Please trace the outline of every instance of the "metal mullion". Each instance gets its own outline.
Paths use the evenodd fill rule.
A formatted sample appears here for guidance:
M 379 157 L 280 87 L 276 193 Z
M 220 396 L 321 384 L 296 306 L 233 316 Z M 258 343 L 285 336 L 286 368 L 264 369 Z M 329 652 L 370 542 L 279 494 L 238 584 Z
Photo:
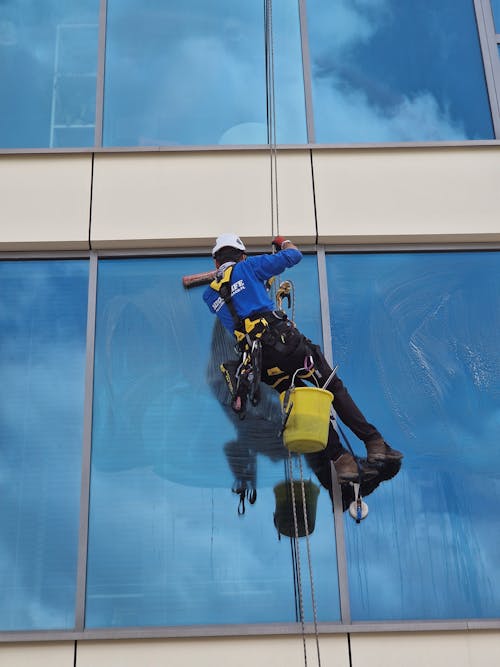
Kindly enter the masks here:
M 13 261 L 27 261 L 49 259 L 57 260 L 76 259 L 89 259 L 89 254 L 88 250 L 84 250 L 80 251 L 76 250 L 56 250 L 38 251 L 34 250 L 30 251 L 22 250 L 12 250 L 10 251 L 0 251 L 0 261 L 10 260 Z
M 277 637 L 297 634 L 297 623 L 267 623 L 265 624 L 235 624 L 179 626 L 151 626 L 118 628 L 116 627 L 89 629 L 83 632 L 55 630 L 45 631 L 0 631 L 0 643 L 21 643 L 36 642 L 113 640 L 146 639 L 197 638 L 255 637 L 272 636 Z M 334 635 L 350 633 L 362 634 L 411 633 L 433 632 L 500 630 L 500 619 L 459 619 L 439 620 L 384 621 L 369 621 L 346 624 L 336 623 L 318 623 L 318 631 L 320 635 Z M 307 635 L 314 635 L 313 623 L 306 623 L 305 630 Z
M 98 265 L 97 254 L 92 252 L 90 256 L 88 295 L 86 350 L 85 390 L 84 399 L 84 413 L 80 502 L 78 555 L 77 560 L 77 582 L 75 608 L 75 627 L 77 631 L 83 632 L 85 625 L 86 581 L 90 488 L 90 475 L 92 426 L 95 331 L 97 295 L 97 273 Z
M 95 147 L 102 147 L 103 124 L 104 86 L 105 65 L 106 45 L 107 13 L 107 0 L 100 0 L 99 21 L 98 48 L 97 73 L 96 82 L 96 99 L 95 126 L 94 143 Z
M 62 147 L 54 148 L 0 148 L 0 156 L 15 155 L 64 155 L 97 153 L 105 155 L 123 154 L 170 153 L 174 154 L 203 153 L 256 153 L 269 151 L 269 147 L 264 145 L 204 145 L 182 146 L 157 145 L 153 146 L 106 146 L 76 147 L 66 148 Z M 497 147 L 500 143 L 500 139 L 468 139 L 464 140 L 387 142 L 359 143 L 315 143 L 293 144 L 280 144 L 280 151 L 326 150 L 345 151 L 362 151 L 378 149 L 403 150 L 413 149 L 422 150 L 437 148 Z
M 500 250 L 500 245 L 499 241 L 468 242 L 465 241 L 461 242 L 425 242 L 403 243 L 365 243 L 339 244 L 333 243 L 325 244 L 325 250 L 329 252 L 353 254 L 399 253 L 409 253 L 426 252 L 430 253 L 443 252 L 488 252 Z
M 307 23 L 306 0 L 299 0 L 299 14 L 301 42 L 303 78 L 306 120 L 307 136 L 309 145 L 315 143 L 315 132 L 313 108 L 312 91 L 311 65 L 309 43 L 309 37 L 307 27 Z
M 490 0 L 474 0 L 474 8 L 484 69 L 493 125 L 496 139 L 500 138 L 500 60 L 496 41 L 493 17 Z
M 348 583 L 347 560 L 344 527 L 342 494 L 334 472 L 333 462 L 331 462 L 331 476 L 333 495 L 334 532 L 335 536 L 339 593 L 341 624 L 351 624 L 350 600 Z M 326 255 L 324 246 L 318 246 L 317 257 L 322 327 L 324 355 L 329 363 L 333 368 L 333 350 L 331 330 L 329 295 L 326 266 Z

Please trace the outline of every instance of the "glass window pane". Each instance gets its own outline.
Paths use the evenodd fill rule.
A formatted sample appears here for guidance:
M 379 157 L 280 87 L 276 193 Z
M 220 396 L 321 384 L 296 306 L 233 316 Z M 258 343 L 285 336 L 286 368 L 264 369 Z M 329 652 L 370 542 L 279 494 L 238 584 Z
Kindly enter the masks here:
M 292 144 L 307 143 L 302 56 L 299 14 L 299 3 L 286 0 L 272 0 L 272 23 L 274 62 L 274 82 L 276 125 L 276 138 L 278 144 Z
M 187 0 L 181 3 L 170 0 L 108 0 L 108 15 L 104 125 L 104 145 L 112 146 L 165 145 L 267 144 L 264 18 L 263 3 L 240 0 L 219 0 L 215 4 L 199 0 Z M 283 143 L 297 143 L 306 141 L 299 24 L 297 4 L 278 0 L 274 12 L 276 99 L 278 140 Z
M 387 0 L 383 2 L 352 2 L 348 0 L 308 0 L 308 21 L 312 68 L 313 96 L 316 136 L 317 142 L 384 142 L 483 139 L 494 138 L 472 0 L 437 0 L 431 3 L 416 3 Z
M 278 436 L 280 413 L 275 392 L 265 386 L 263 401 L 241 421 L 229 406 L 229 396 L 218 364 L 234 355 L 232 338 L 222 331 L 202 300 L 202 289 L 183 290 L 180 276 L 213 268 L 212 261 L 205 258 L 159 258 L 99 261 L 87 604 L 86 627 L 169 625 L 296 621 L 296 605 L 292 556 L 288 537 L 279 540 L 272 518 L 276 508 L 273 487 L 284 480 L 287 454 Z M 338 591 L 332 512 L 327 490 L 321 489 L 311 547 L 319 618 L 325 621 L 339 620 Z M 297 293 L 297 315 L 306 334 L 318 340 L 320 334 L 316 260 L 308 256 L 292 271 Z M 256 485 L 257 501 L 238 517 L 239 496 L 230 491 L 237 478 Z M 304 596 L 308 620 L 312 619 L 305 546 L 301 540 Z
M 491 6 L 493 14 L 495 26 L 496 33 L 500 33 L 500 0 L 491 0 Z
M 35 3 L 28 0 L 5 0 L 0 10 L 0 89 L 6 93 L 2 95 L 2 109 L 0 124 L 0 148 L 68 147 L 89 146 L 94 145 L 98 20 L 99 0 L 54 0 L 42 3 Z
M 500 606 L 500 533 L 498 516 L 487 510 L 500 502 L 500 461 L 498 455 L 500 368 L 498 333 L 500 325 L 500 253 L 496 252 L 328 255 L 328 279 L 333 297 L 331 309 L 336 362 L 342 377 L 370 420 L 376 424 L 390 443 L 405 454 L 401 470 L 392 480 L 384 482 L 366 499 L 371 511 L 361 527 L 346 519 L 346 534 L 352 617 L 356 620 L 479 618 L 497 617 Z M 363 446 L 353 438 L 359 454 L 364 452 Z
M 0 361 L 2 384 L 0 403 L 0 482 L 2 491 L 0 531 L 0 630 L 71 629 L 74 624 L 81 467 L 88 271 L 87 261 L 0 261 Z

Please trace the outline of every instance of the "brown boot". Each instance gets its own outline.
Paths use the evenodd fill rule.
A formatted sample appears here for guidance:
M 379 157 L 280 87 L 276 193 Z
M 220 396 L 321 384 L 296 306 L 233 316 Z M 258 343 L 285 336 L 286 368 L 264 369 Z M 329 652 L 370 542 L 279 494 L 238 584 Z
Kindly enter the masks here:
M 368 462 L 398 461 L 403 458 L 403 454 L 397 450 L 390 447 L 383 439 L 380 438 L 366 443 L 367 457 Z
M 346 452 L 338 457 L 334 462 L 334 466 L 336 471 L 338 481 L 354 481 L 358 479 L 359 475 L 359 470 L 355 459 L 350 453 Z

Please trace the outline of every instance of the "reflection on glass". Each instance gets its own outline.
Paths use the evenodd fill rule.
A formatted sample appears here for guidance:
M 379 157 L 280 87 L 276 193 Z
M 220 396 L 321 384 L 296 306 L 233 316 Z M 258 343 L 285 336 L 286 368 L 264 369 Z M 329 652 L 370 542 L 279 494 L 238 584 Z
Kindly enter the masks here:
M 373 3 L 354 3 L 349 0 L 308 0 L 308 22 L 312 72 L 313 98 L 316 138 L 317 142 L 381 142 L 483 139 L 494 138 L 473 5 L 470 0 L 436 0 L 430 9 L 427 3 L 414 3 L 389 0 Z
M 500 606 L 500 534 L 498 517 L 490 509 L 500 501 L 500 465 L 498 455 L 500 364 L 498 333 L 500 325 L 500 254 L 496 252 L 439 253 L 328 255 L 328 280 L 334 297 L 331 309 L 335 360 L 345 380 L 367 414 L 380 428 L 390 443 L 406 454 L 398 477 L 380 486 L 368 500 L 371 512 L 361 526 L 346 521 L 347 556 L 353 620 L 480 618 L 497 617 Z
M 74 623 L 81 466 L 88 263 L 83 261 L 0 262 L 0 361 L 2 384 L 0 403 L 0 484 L 1 491 L 0 552 L 0 630 L 71 629 Z
M 299 2 L 290 2 L 286 0 L 272 0 L 272 16 L 274 67 L 274 82 L 276 125 L 276 142 L 282 144 L 298 144 L 307 142 L 301 41 L 299 17 Z
M 500 0 L 491 0 L 491 6 L 493 14 L 495 26 L 496 33 L 500 33 Z
M 212 4 L 201 0 L 188 0 L 182 3 L 171 0 L 152 0 L 145 6 L 143 0 L 108 0 L 108 15 L 104 125 L 104 144 L 109 146 L 170 145 L 267 144 L 265 51 L 263 3 L 240 0 L 219 0 Z M 278 142 L 297 143 L 306 141 L 298 5 L 280 0 L 274 4 L 275 66 Z
M 0 87 L 6 94 L 2 95 L 2 110 L 0 124 L 0 148 L 31 148 L 92 146 L 94 141 L 96 86 L 97 47 L 99 0 L 80 0 L 76 3 L 65 0 L 50 0 L 42 4 L 16 0 L 6 0 L 2 4 L 0 15 Z
M 285 480 L 286 451 L 278 437 L 280 414 L 275 393 L 266 386 L 262 402 L 241 421 L 230 408 L 230 399 L 218 364 L 234 355 L 233 339 L 217 324 L 202 301 L 202 289 L 183 290 L 180 276 L 211 269 L 214 263 L 207 258 L 164 258 L 154 259 L 102 260 L 99 265 L 87 602 L 86 627 L 282 622 L 296 620 L 293 559 L 288 537 L 279 539 L 273 516 L 276 511 L 274 487 Z M 320 491 L 311 546 L 319 619 L 333 622 L 339 619 L 338 592 L 332 510 L 327 490 Z M 316 259 L 308 256 L 293 272 L 297 291 L 297 317 L 308 336 L 320 338 Z M 301 544 L 304 594 L 307 620 L 312 620 L 305 545 Z M 247 497 L 243 516 L 238 489 L 257 489 L 257 501 L 252 505 Z M 305 475 L 317 484 L 315 476 L 308 468 Z

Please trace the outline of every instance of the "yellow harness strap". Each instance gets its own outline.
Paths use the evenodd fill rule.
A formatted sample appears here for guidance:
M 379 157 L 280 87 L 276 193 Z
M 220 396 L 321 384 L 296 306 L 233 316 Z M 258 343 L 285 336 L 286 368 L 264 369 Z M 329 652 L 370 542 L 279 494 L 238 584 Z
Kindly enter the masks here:
M 224 272 L 222 276 L 219 280 L 216 278 L 210 283 L 210 287 L 216 291 L 220 292 L 222 286 L 229 283 L 233 268 L 234 265 L 230 265 L 232 266 L 227 267 Z
M 254 339 L 260 338 L 269 325 L 268 321 L 264 318 L 251 319 L 247 317 L 242 322 L 244 330 L 236 329 L 233 332 L 238 343 L 242 341 L 249 335 Z M 215 279 L 210 283 L 210 287 L 221 294 L 229 308 L 236 324 L 238 317 L 234 306 L 230 301 L 230 281 L 234 264 L 225 269 L 221 278 Z

